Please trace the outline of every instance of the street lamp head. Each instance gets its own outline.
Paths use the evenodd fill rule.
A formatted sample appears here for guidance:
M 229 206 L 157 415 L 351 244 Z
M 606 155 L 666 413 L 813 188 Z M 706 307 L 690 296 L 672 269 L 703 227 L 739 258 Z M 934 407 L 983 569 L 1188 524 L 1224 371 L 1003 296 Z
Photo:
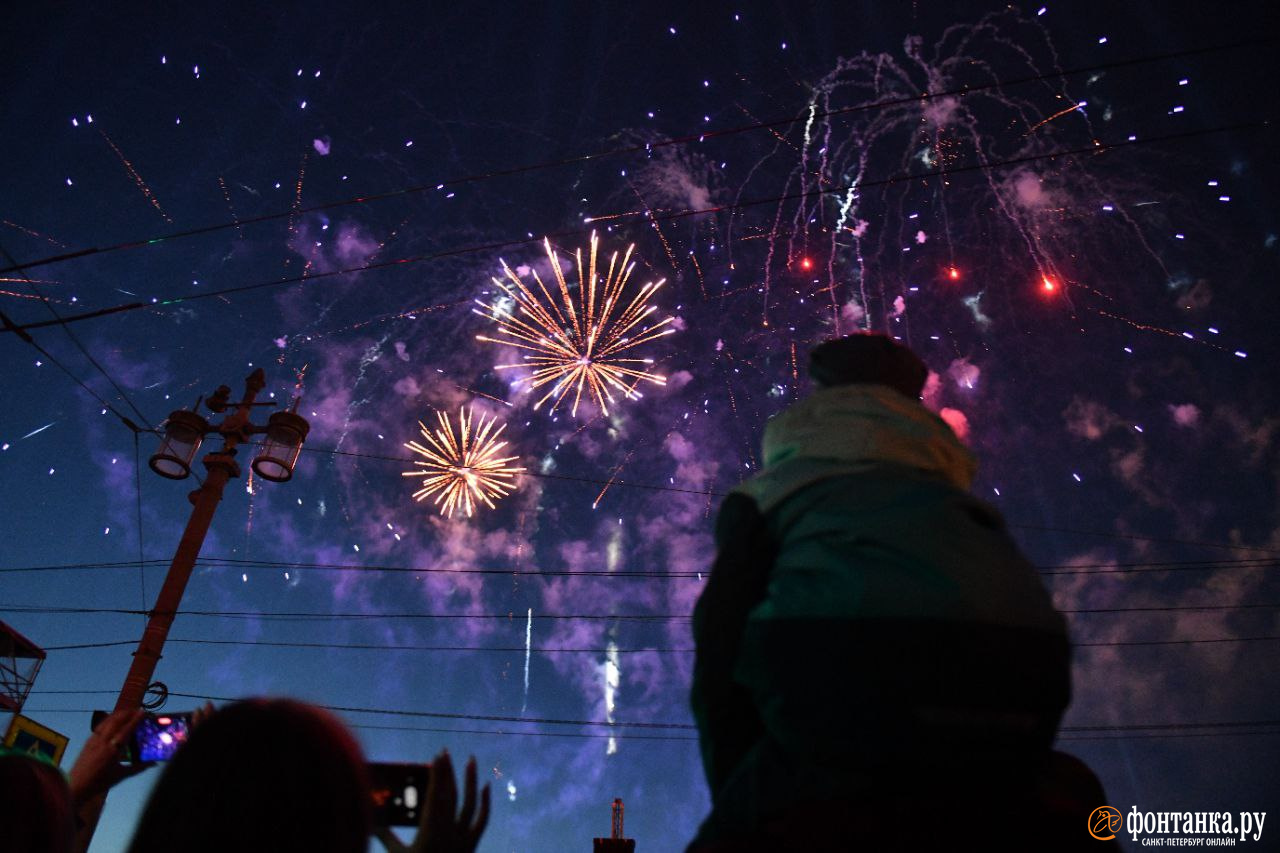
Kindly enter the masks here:
M 303 443 L 309 431 L 309 422 L 292 411 L 274 412 L 268 420 L 265 439 L 260 454 L 252 461 L 252 468 L 261 478 L 274 482 L 285 482 L 290 480 Z
M 164 436 L 158 451 L 149 459 L 149 465 L 154 472 L 164 477 L 177 480 L 185 479 L 190 473 L 190 466 L 200 448 L 204 436 L 211 428 L 207 420 L 193 411 L 179 410 L 171 413 L 164 425 Z

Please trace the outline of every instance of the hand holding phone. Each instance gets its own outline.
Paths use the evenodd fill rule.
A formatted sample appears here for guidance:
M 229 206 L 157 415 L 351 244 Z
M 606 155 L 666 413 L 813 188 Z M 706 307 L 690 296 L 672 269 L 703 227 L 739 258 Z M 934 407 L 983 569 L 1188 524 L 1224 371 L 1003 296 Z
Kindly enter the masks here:
M 148 768 L 150 764 L 134 763 L 120 764 L 121 753 L 133 742 L 133 733 L 145 714 L 141 709 L 111 713 L 94 711 L 90 734 L 67 776 L 74 804 L 79 808 L 87 802 L 103 794 L 117 783 Z
M 430 777 L 430 766 L 421 764 L 395 763 L 369 763 L 370 793 L 373 804 L 375 824 L 379 826 L 413 826 L 418 824 Z
M 468 761 L 464 775 L 465 782 L 461 810 L 457 807 L 458 792 L 449 752 L 443 751 L 428 767 L 416 766 L 427 773 L 416 778 L 413 796 L 419 804 L 415 809 L 420 815 L 416 822 L 418 828 L 413 843 L 407 846 L 394 834 L 385 822 L 375 825 L 375 835 L 389 853 L 473 853 L 488 821 L 490 798 L 489 785 L 485 785 L 480 792 L 477 814 L 477 770 L 474 758 Z M 370 770 L 377 780 L 380 771 L 373 768 L 386 765 L 371 765 Z M 408 792 L 405 788 L 391 786 L 387 790 Z M 414 767 L 414 765 L 389 765 L 395 767 Z M 406 821 L 391 825 L 407 825 Z
M 169 714 L 142 713 L 129 731 L 113 732 L 111 739 L 115 741 L 119 762 L 126 764 L 146 764 L 170 760 L 180 745 L 186 741 L 192 725 L 193 711 Z M 96 731 L 117 715 L 102 711 L 94 711 L 91 730 Z

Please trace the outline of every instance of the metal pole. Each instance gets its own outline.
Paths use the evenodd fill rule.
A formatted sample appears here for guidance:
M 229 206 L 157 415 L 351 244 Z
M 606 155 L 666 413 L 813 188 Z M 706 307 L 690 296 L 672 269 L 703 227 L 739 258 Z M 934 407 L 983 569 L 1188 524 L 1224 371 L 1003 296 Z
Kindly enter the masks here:
M 206 455 L 203 461 L 209 474 L 202 486 L 189 495 L 193 509 L 152 610 L 148 616 L 147 624 L 114 707 L 115 711 L 136 709 L 141 705 L 162 653 L 164 644 L 227 482 L 241 473 L 235 460 L 236 446 L 247 437 L 244 431 L 249 422 L 249 412 L 258 392 L 266 385 L 263 371 L 259 368 L 246 381 L 245 397 L 234 413 L 226 418 L 217 430 L 224 438 L 223 448 Z M 107 799 L 105 794 L 81 806 L 79 812 L 81 825 L 77 833 L 76 846 L 77 851 L 87 851 Z
M 228 480 L 239 475 L 239 467 L 234 459 L 235 447 L 224 447 L 221 451 L 208 454 L 204 460 L 208 475 L 203 485 L 190 495 L 193 509 L 147 623 L 113 710 L 131 710 L 140 707 L 152 679 L 166 639 L 179 607 L 191 574 Z

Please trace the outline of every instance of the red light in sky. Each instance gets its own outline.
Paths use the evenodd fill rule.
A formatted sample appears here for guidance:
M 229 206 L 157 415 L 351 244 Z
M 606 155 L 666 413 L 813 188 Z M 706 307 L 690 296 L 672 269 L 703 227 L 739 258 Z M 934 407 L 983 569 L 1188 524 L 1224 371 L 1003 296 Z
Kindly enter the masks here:
M 960 276 L 960 271 L 955 267 L 953 266 L 948 268 L 947 274 L 949 279 L 954 281 L 959 280 Z
M 801 260 L 800 265 L 803 270 L 808 271 L 812 269 L 813 265 L 812 260 L 806 257 Z

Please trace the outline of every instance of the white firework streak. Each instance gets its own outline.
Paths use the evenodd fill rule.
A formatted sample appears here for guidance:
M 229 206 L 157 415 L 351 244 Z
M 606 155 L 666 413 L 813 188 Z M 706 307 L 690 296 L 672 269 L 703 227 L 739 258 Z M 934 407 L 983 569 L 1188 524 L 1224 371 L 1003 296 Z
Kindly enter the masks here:
M 521 712 L 524 713 L 527 707 L 527 702 L 530 685 L 530 669 L 531 647 L 532 619 L 532 608 L 529 608 L 526 626 L 526 641 L 524 669 L 524 693 Z
M 24 440 L 40 433 L 48 429 L 58 422 L 54 421 L 34 430 L 23 436 L 20 440 Z
M 601 668 L 605 701 L 606 721 L 611 724 L 615 721 L 614 714 L 616 706 L 616 692 L 620 684 L 620 665 L 617 643 L 610 639 L 607 646 L 606 659 Z M 611 733 L 607 743 L 606 755 L 613 755 L 618 751 L 617 740 Z

